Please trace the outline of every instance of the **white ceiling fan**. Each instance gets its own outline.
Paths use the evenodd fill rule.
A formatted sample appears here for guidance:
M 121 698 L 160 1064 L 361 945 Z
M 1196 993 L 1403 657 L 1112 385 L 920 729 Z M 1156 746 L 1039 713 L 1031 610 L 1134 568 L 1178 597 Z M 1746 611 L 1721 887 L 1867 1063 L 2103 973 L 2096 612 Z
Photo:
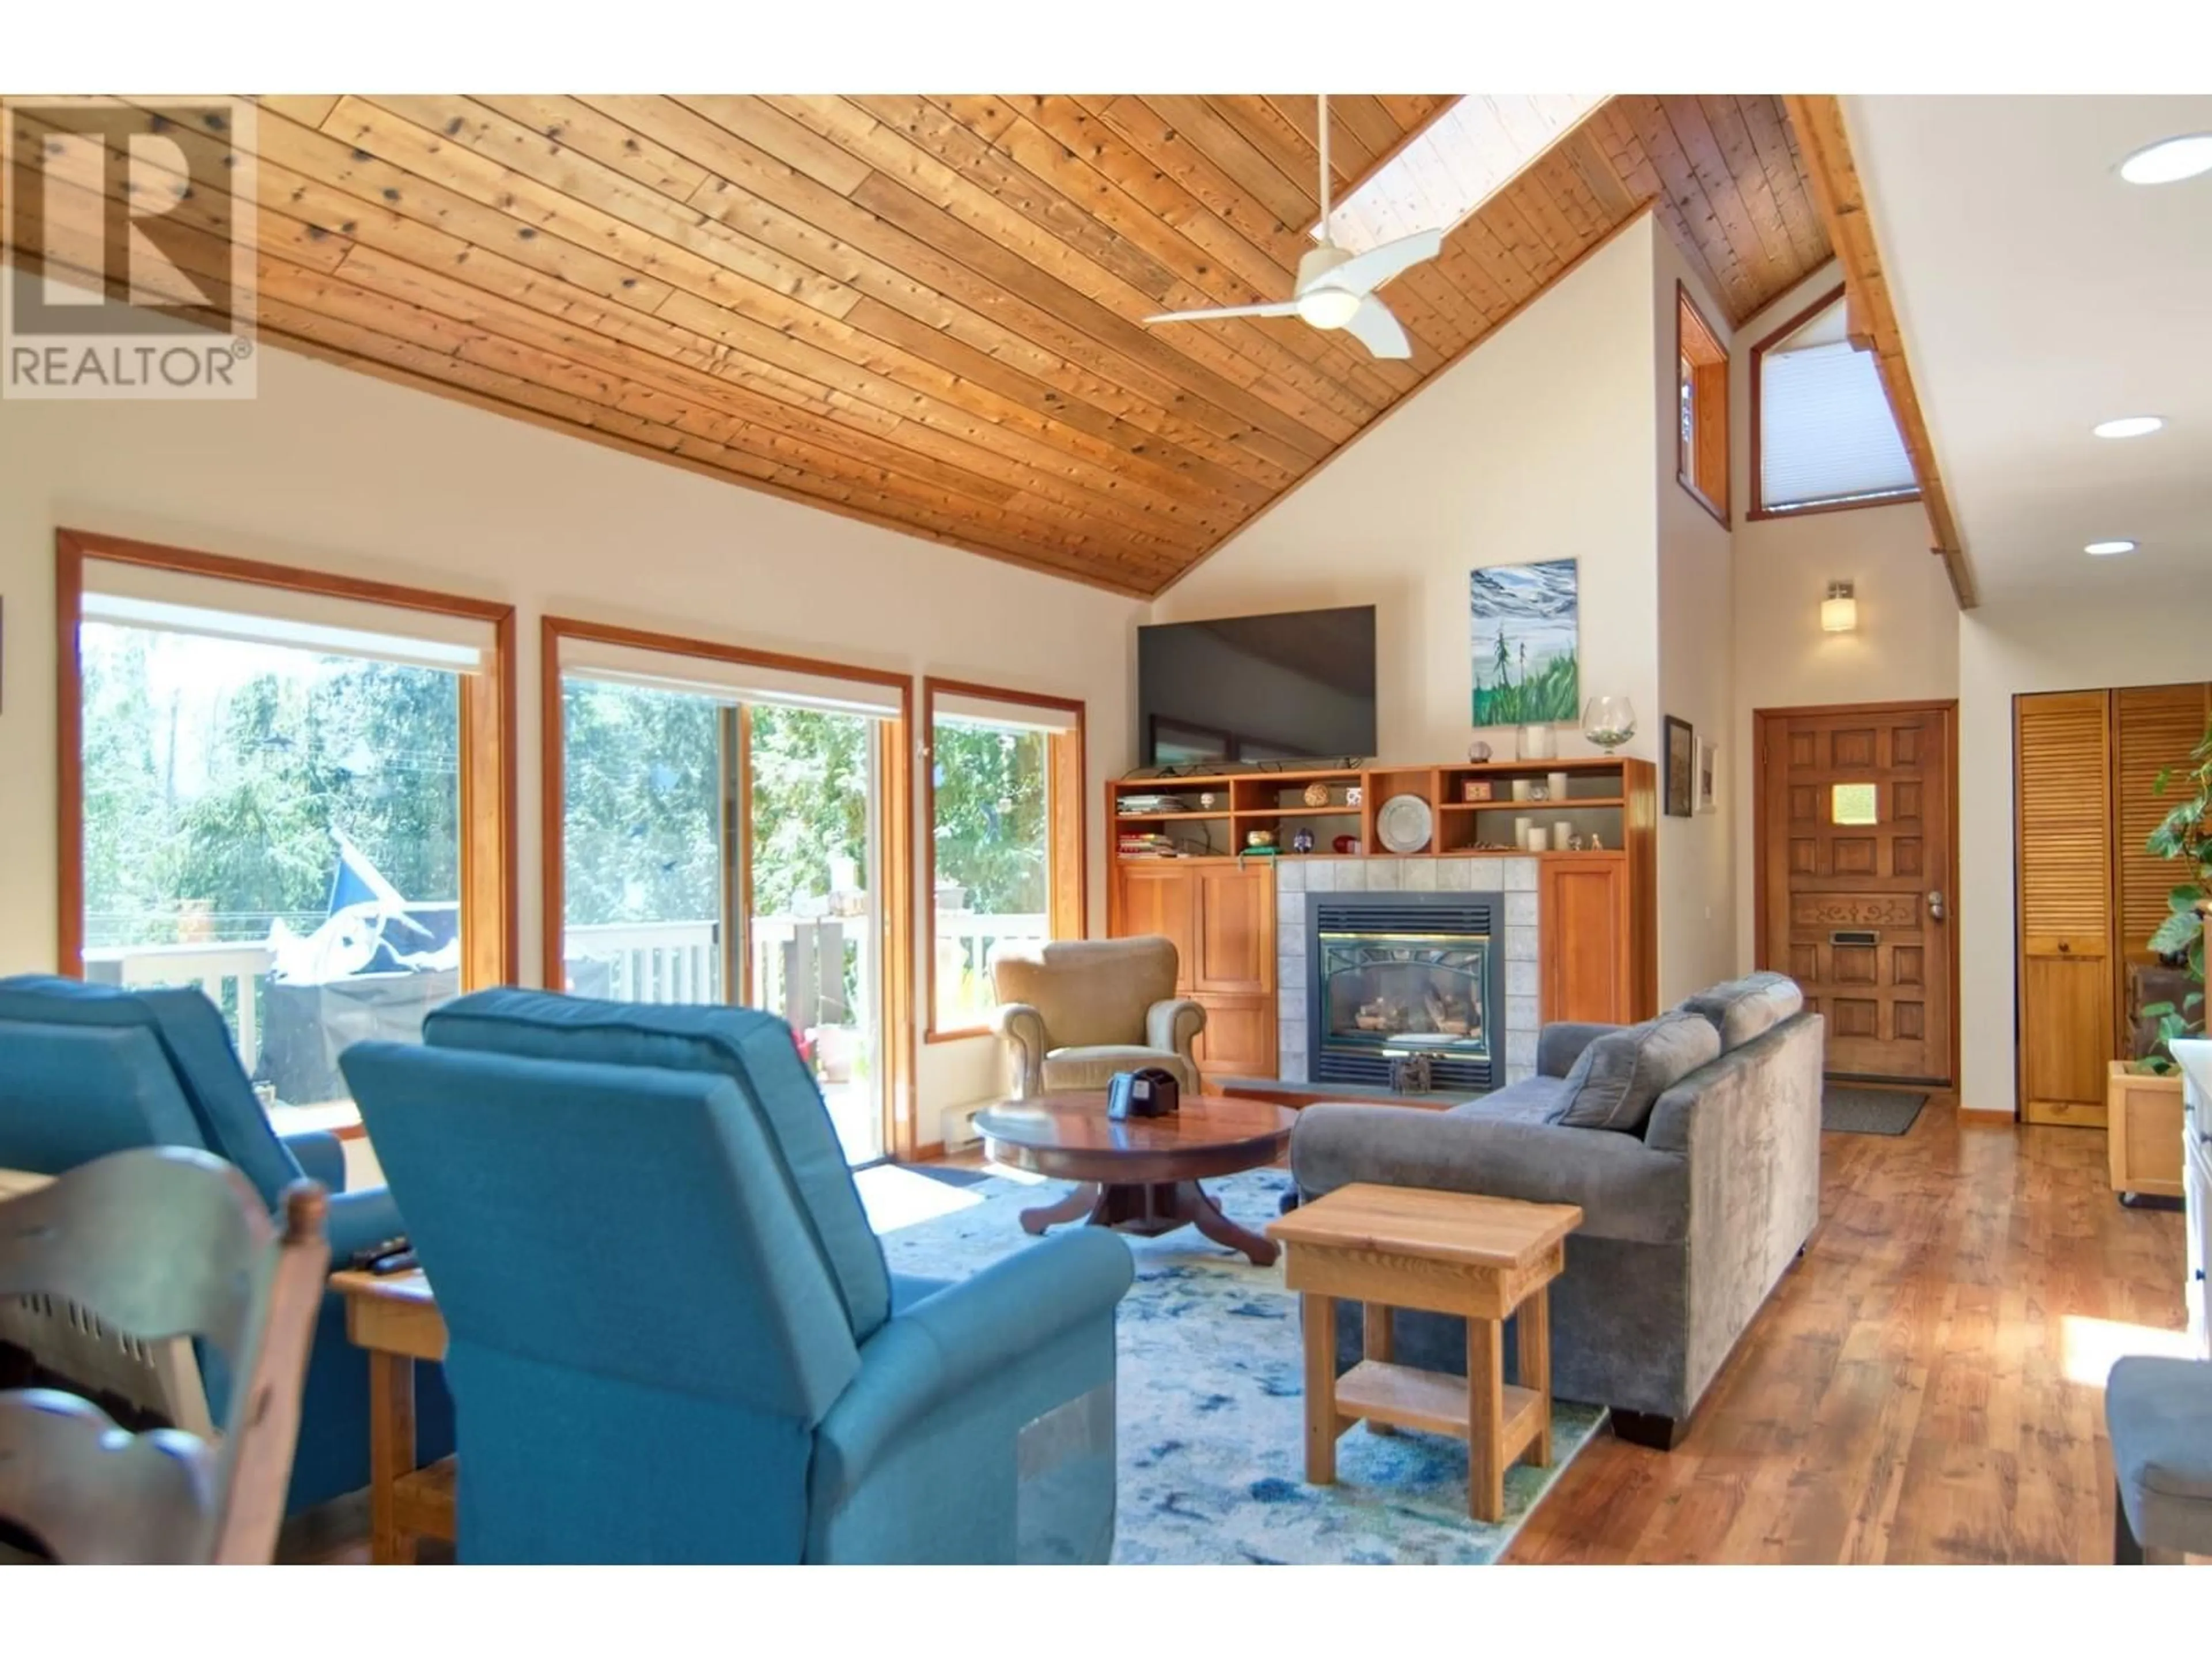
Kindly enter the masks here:
M 1318 330 L 1343 330 L 1356 337 L 1377 359 L 1406 359 L 1411 356 L 1410 343 L 1401 326 L 1374 290 L 1409 267 L 1436 257 L 1441 251 L 1443 232 L 1431 229 L 1387 242 L 1356 256 L 1329 240 L 1330 180 L 1327 94 L 1319 97 L 1321 237 L 1317 245 L 1300 258 L 1292 299 L 1280 302 L 1161 313 L 1144 319 L 1152 324 L 1243 317 L 1298 317 Z

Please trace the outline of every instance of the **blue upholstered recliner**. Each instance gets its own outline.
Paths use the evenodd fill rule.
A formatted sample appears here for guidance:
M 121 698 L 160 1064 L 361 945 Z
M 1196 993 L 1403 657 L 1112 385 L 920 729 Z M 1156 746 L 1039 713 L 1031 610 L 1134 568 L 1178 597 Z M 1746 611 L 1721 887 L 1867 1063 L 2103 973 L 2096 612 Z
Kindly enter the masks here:
M 54 1175 L 117 1150 L 150 1144 L 198 1146 L 233 1163 L 273 1209 L 285 1187 L 305 1174 L 331 1192 L 328 1224 L 332 1262 L 405 1231 L 386 1188 L 347 1192 L 343 1152 L 335 1137 L 317 1132 L 279 1138 L 242 1072 L 220 1011 L 198 989 L 125 989 L 40 975 L 0 979 L 0 1166 Z M 365 1486 L 369 1473 L 367 1357 L 347 1340 L 343 1298 L 325 1296 L 310 1358 L 287 1507 L 291 1514 Z M 452 1410 L 438 1366 L 417 1367 L 417 1442 L 425 1462 L 452 1450 Z M 228 1384 L 217 1354 L 202 1355 L 210 1407 L 221 1420 Z
M 1133 1272 L 1121 1239 L 1093 1230 L 1034 1244 L 956 1285 L 891 1277 L 818 1093 L 781 1020 L 744 1009 L 611 1005 L 526 991 L 465 996 L 429 1017 L 425 1047 L 357 1044 L 341 1060 L 444 1312 L 460 1438 L 459 1553 L 473 1563 L 1103 1561 L 1114 1536 L 1115 1310 Z

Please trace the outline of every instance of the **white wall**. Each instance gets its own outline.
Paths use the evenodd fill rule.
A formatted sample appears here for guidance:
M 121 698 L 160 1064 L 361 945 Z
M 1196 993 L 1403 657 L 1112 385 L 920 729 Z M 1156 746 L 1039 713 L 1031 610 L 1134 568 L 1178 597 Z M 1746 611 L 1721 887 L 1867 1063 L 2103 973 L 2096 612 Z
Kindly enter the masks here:
M 1732 710 L 1731 532 L 1679 482 L 1678 283 L 1682 284 L 1723 345 L 1730 343 L 1725 312 L 1692 271 L 1670 232 L 1655 234 L 1652 281 L 1660 702 L 1638 712 L 1660 754 L 1662 810 L 1658 830 L 1659 999 L 1662 1007 L 1735 971 L 1734 820 L 1725 808 L 1736 794 L 1734 746 L 1727 738 Z M 1684 818 L 1664 815 L 1664 714 L 1686 720 L 1697 737 L 1719 742 L 1715 793 L 1722 811 Z
M 1091 781 L 1127 766 L 1136 603 L 785 501 L 274 349 L 264 356 L 258 399 L 240 404 L 0 404 L 0 592 L 5 599 L 4 707 L 0 728 L 0 971 L 55 966 L 56 863 L 53 531 L 75 527 L 513 602 L 519 615 L 520 976 L 535 983 L 540 961 L 537 616 L 555 611 L 913 672 L 929 672 L 1085 698 Z M 935 1108 L 988 1094 L 994 1075 L 991 1042 L 920 1044 L 922 1139 L 934 1139 Z M 1086 802 L 1094 875 L 1106 831 L 1096 790 Z M 1091 880 L 1092 927 L 1103 930 L 1103 882 Z
M 1660 681 L 1654 560 L 1652 226 L 1648 215 L 1588 258 L 1583 264 L 1169 590 L 1152 607 L 1158 622 L 1369 603 L 1377 605 L 1378 758 L 1426 763 L 1460 757 L 1472 738 L 1468 573 L 1475 566 L 1578 558 L 1583 696 L 1601 691 L 1630 695 L 1644 720 L 1629 753 L 1656 756 Z M 1589 752 L 1577 724 L 1558 731 L 1562 753 Z M 1513 733 L 1485 732 L 1499 754 L 1511 755 Z
M 1756 709 L 1869 702 L 1948 699 L 1959 694 L 1959 612 L 1921 507 L 1915 502 L 1777 520 L 1750 520 L 1749 359 L 1753 347 L 1841 281 L 1832 263 L 1740 327 L 1730 364 L 1734 438 L 1731 471 L 1734 521 L 1733 714 L 1723 764 L 1732 783 L 1723 805 L 1740 855 L 1735 859 L 1735 966 L 1747 972 L 1754 960 L 1753 715 Z M 1819 607 L 1831 580 L 1854 583 L 1860 626 L 1850 635 L 1825 635 L 1819 626 Z
M 2154 611 L 2137 603 L 2071 599 L 2064 605 L 1992 602 L 1959 617 L 1960 891 L 1962 1105 L 1976 1111 L 2016 1110 L 2014 854 L 2013 699 L 2021 693 L 2212 680 L 2212 594 L 2184 586 L 2161 599 Z

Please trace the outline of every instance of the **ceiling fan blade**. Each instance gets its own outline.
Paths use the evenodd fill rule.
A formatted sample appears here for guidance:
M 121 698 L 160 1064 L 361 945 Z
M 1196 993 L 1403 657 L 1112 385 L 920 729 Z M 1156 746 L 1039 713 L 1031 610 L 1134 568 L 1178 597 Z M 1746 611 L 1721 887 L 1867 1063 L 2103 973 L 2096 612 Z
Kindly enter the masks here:
M 1152 315 L 1142 319 L 1147 324 L 1246 317 L 1279 317 L 1297 314 L 1297 306 L 1293 301 L 1257 305 L 1177 312 Z
M 1442 248 L 1443 232 L 1430 229 L 1390 241 L 1352 258 L 1327 273 L 1328 285 L 1344 288 L 1356 293 L 1369 294 L 1411 266 L 1437 257 Z
M 1376 359 L 1408 359 L 1411 356 L 1410 341 L 1385 303 L 1371 294 L 1363 300 L 1358 310 L 1344 327 L 1344 331 L 1357 338 Z

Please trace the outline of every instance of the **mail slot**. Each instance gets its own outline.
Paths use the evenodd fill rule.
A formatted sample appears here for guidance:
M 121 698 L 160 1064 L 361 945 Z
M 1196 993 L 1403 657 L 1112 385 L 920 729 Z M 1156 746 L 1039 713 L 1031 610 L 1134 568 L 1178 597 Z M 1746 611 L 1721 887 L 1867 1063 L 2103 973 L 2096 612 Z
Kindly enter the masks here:
M 1878 944 L 1879 933 L 1875 930 L 1838 930 L 1831 933 L 1830 940 L 1831 945 L 1854 946 L 1872 946 Z

